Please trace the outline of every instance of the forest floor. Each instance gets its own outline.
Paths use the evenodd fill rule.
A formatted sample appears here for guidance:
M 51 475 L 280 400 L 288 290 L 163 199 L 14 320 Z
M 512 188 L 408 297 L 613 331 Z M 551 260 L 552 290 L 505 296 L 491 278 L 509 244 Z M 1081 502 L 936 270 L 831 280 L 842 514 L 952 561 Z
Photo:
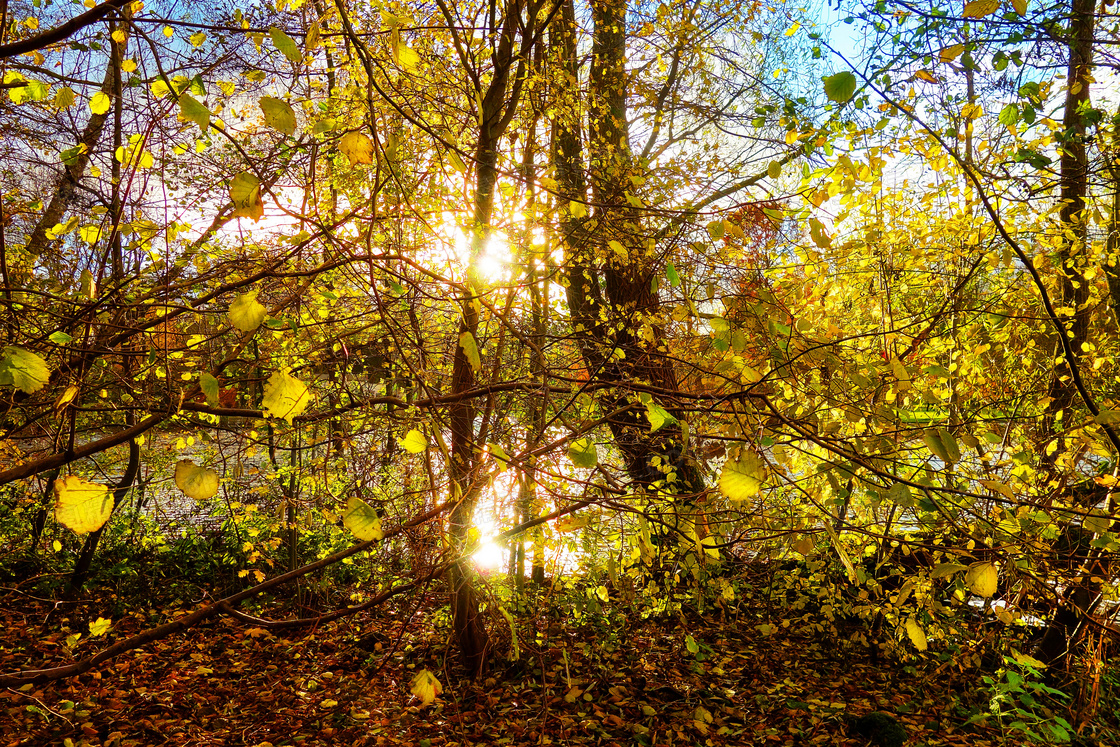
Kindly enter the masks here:
M 519 659 L 500 658 L 487 679 L 455 685 L 456 665 L 446 657 L 446 621 L 438 609 L 439 595 L 432 593 L 301 632 L 275 632 L 223 618 L 131 651 L 73 679 L 0 692 L 0 745 L 413 745 L 417 747 L 488 745 L 885 745 L 884 737 L 858 733 L 852 719 L 876 711 L 890 712 L 906 728 L 908 745 L 992 745 L 1025 743 L 1022 733 L 1004 732 L 993 723 L 965 725 L 969 711 L 986 710 L 987 695 L 978 694 L 979 673 L 944 655 L 874 663 L 866 645 L 766 619 L 767 610 L 739 609 L 737 615 L 687 613 L 658 621 L 610 611 L 580 619 L 542 596 L 519 621 Z M 59 665 L 184 612 L 117 598 L 107 590 L 92 590 L 81 603 L 60 606 L 9 588 L 0 590 L 0 671 Z M 445 688 L 426 708 L 410 691 L 414 675 L 429 668 Z M 290 603 L 267 601 L 250 612 L 278 618 L 291 615 Z M 495 614 L 495 638 L 508 650 L 510 625 Z M 91 640 L 89 624 L 103 616 L 112 621 L 111 631 Z M 84 631 L 77 643 L 66 637 Z

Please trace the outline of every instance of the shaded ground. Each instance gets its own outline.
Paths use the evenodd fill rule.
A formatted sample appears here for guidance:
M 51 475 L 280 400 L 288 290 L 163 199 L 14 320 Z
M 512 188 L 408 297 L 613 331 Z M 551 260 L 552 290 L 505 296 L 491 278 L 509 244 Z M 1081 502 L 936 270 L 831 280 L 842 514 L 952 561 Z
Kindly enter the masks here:
M 519 659 L 499 661 L 490 679 L 457 687 L 444 659 L 446 623 L 435 592 L 346 621 L 279 635 L 225 618 L 133 651 L 73 680 L 0 692 L 0 745 L 90 745 L 416 745 L 420 747 L 483 745 L 716 745 L 775 744 L 868 745 L 869 739 L 856 733 L 850 718 L 881 710 L 894 714 L 907 729 L 910 745 L 981 745 L 1022 743 L 991 726 L 964 726 L 980 676 L 947 657 L 875 665 L 864 643 L 801 632 L 746 608 L 723 617 L 692 612 L 658 622 L 616 612 L 575 618 L 570 604 L 552 606 L 548 596 L 535 597 L 518 623 Z M 8 588 L 0 591 L 0 671 L 55 665 L 85 656 L 110 642 L 183 613 L 183 608 L 138 607 L 102 588 L 69 608 Z M 430 668 L 447 689 L 433 705 L 424 709 L 409 688 L 415 673 Z M 290 616 L 291 603 L 273 600 L 249 612 L 278 618 Z M 89 624 L 104 616 L 112 619 L 112 630 L 90 641 Z M 508 649 L 510 627 L 504 617 L 495 615 L 495 635 L 506 634 L 500 646 Z M 78 642 L 66 638 L 77 631 L 85 634 Z

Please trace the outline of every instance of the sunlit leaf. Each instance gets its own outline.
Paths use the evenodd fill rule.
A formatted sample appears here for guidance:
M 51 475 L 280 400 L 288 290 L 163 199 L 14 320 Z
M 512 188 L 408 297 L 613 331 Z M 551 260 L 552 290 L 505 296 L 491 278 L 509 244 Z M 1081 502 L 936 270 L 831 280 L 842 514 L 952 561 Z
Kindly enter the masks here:
M 428 448 L 429 442 L 422 432 L 416 429 L 412 429 L 402 438 L 398 438 L 398 443 L 407 451 L 411 453 L 419 453 L 424 451 Z
M 832 240 L 828 234 L 824 225 L 819 219 L 811 218 L 808 221 L 810 229 L 810 236 L 815 245 L 821 248 L 830 248 Z
M 925 651 L 928 647 L 927 637 L 924 631 L 917 621 L 913 618 L 908 618 L 905 624 L 906 633 L 913 644 L 919 651 Z
M 967 0 L 964 5 L 962 16 L 965 18 L 982 18 L 998 10 L 1000 4 L 1000 0 Z
M 348 132 L 339 139 L 339 149 L 349 160 L 352 165 L 373 163 L 374 145 L 371 139 L 363 133 L 357 132 Z
M 0 354 L 0 386 L 12 386 L 27 394 L 32 394 L 43 388 L 50 379 L 50 370 L 45 360 L 35 353 L 19 347 L 6 346 Z
M 952 62 L 965 51 L 965 44 L 954 44 L 941 49 L 939 53 L 939 60 L 943 63 Z
M 232 179 L 229 188 L 229 195 L 234 207 L 233 217 L 247 217 L 257 221 L 263 216 L 263 203 L 261 197 L 259 178 L 248 172 L 241 172 Z
M 429 670 L 425 669 L 414 675 L 410 689 L 412 694 L 421 700 L 421 707 L 426 707 L 432 704 L 436 698 L 441 694 L 443 690 L 442 686 L 436 677 Z
M 108 520 L 111 515 L 114 504 L 112 494 L 106 486 L 84 480 L 72 475 L 55 481 L 54 490 L 56 500 L 55 509 L 55 517 L 57 521 L 78 534 L 83 534 L 100 529 Z
M 965 578 L 966 583 L 973 594 L 985 598 L 990 598 L 996 593 L 998 586 L 998 572 L 996 566 L 988 561 L 974 564 L 968 568 Z
M 291 424 L 294 418 L 302 414 L 311 401 L 312 395 L 306 385 L 285 371 L 277 371 L 271 375 L 265 387 L 262 405 L 266 417 L 283 418 Z
M 568 456 L 572 463 L 577 467 L 588 469 L 593 468 L 597 465 L 598 461 L 597 444 L 589 437 L 583 437 L 569 442 L 568 451 Z
M 274 46 L 293 64 L 299 65 L 303 60 L 303 56 L 298 46 L 291 37 L 287 35 L 284 31 L 276 27 L 269 28 L 269 36 Z
M 264 320 L 268 310 L 258 301 L 256 292 L 248 292 L 237 297 L 229 308 L 228 317 L 232 325 L 241 332 L 249 332 L 256 329 Z
M 105 93 L 99 91 L 92 96 L 89 103 L 89 107 L 92 113 L 96 115 L 106 114 L 112 105 L 112 98 Z
M 1025 16 L 1027 11 L 1028 4 L 1028 0 L 1011 0 L 1013 9 L 1015 10 L 1017 14 L 1021 16 Z
M 348 500 L 347 507 L 343 516 L 343 524 L 359 541 L 372 541 L 382 539 L 383 533 L 379 516 L 373 508 L 356 496 L 352 495 Z
M 196 123 L 202 132 L 206 133 L 210 122 L 211 114 L 210 110 L 204 105 L 187 93 L 180 94 L 178 102 L 183 120 Z
M 262 97 L 258 103 L 264 115 L 265 124 L 271 128 L 286 135 L 293 135 L 297 125 L 295 113 L 291 105 L 281 99 L 273 97 Z
M 471 367 L 477 374 L 481 369 L 481 361 L 478 347 L 475 339 L 472 333 L 468 331 L 463 331 L 459 337 L 459 345 L 462 349 Z
M 186 495 L 195 500 L 205 500 L 214 496 L 218 491 L 220 483 L 218 474 L 213 470 L 197 465 L 192 460 L 181 460 L 176 463 L 174 478 L 176 486 Z
M 827 76 L 823 79 L 825 95 L 831 100 L 840 103 L 846 102 L 853 97 L 857 87 L 857 80 L 854 74 L 849 71 L 842 71 L 831 76 Z
M 985 487 L 1004 496 L 1009 499 L 1014 499 L 1015 497 L 1014 493 L 1010 487 L 1004 483 L 992 480 L 984 480 L 982 479 L 978 481 Z
M 732 501 L 737 503 L 746 501 L 758 494 L 760 489 L 766 478 L 767 472 L 766 465 L 762 458 L 752 450 L 747 448 L 742 448 L 735 460 L 729 459 L 725 463 L 721 472 L 719 483 L 721 493 Z
M 90 635 L 94 637 L 100 636 L 106 634 L 112 627 L 112 621 L 108 619 L 99 616 L 96 620 L 89 623 L 89 627 Z
M 668 425 L 676 424 L 679 420 L 662 407 L 651 401 L 645 404 L 647 416 L 650 423 L 650 432 L 655 432 Z

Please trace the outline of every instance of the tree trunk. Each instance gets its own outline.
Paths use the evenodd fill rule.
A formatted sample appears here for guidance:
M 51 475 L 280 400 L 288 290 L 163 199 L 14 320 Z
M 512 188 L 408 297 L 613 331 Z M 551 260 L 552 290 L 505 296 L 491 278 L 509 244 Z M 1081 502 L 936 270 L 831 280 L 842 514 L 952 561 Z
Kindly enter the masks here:
M 1093 0 L 1072 0 L 1069 17 L 1067 82 L 1063 121 L 1063 140 L 1060 144 L 1060 175 L 1059 216 L 1065 239 L 1059 249 L 1061 264 L 1060 282 L 1063 306 L 1072 310 L 1065 321 L 1074 360 L 1065 360 L 1055 368 L 1049 394 L 1051 399 L 1044 422 L 1044 430 L 1050 438 L 1058 439 L 1058 446 L 1047 459 L 1049 470 L 1058 486 L 1066 482 L 1058 473 L 1055 459 L 1067 445 L 1062 434 L 1073 422 L 1073 409 L 1078 396 L 1070 369 L 1079 365 L 1079 356 L 1089 338 L 1090 305 L 1090 285 L 1085 276 L 1087 229 L 1086 197 L 1088 190 L 1089 167 L 1086 140 L 1087 127 L 1085 115 L 1090 105 L 1090 86 L 1092 82 L 1095 5 Z M 1066 588 L 1034 655 L 1046 664 L 1065 667 L 1084 618 L 1096 593 L 1085 582 L 1073 582 Z M 1089 579 L 1088 564 L 1100 562 L 1101 558 L 1074 561 L 1081 567 L 1072 577 Z

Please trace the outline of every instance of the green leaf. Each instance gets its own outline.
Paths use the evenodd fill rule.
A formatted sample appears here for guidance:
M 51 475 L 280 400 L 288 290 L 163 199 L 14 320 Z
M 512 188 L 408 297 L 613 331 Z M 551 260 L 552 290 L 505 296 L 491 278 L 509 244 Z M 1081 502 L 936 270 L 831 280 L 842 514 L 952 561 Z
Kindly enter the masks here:
M 696 655 L 700 653 L 700 648 L 698 644 L 692 636 L 686 633 L 685 640 L 686 648 L 691 654 Z
M 297 125 L 295 113 L 291 105 L 281 99 L 273 97 L 262 97 L 259 102 L 260 107 L 264 115 L 265 124 L 271 128 L 285 135 L 293 135 Z
M 292 64 L 297 65 L 303 61 L 303 56 L 298 46 L 293 39 L 286 34 L 283 30 L 275 27 L 270 27 L 269 33 L 272 43 Z
M 1000 112 L 998 119 L 999 123 L 1009 127 L 1016 125 L 1019 121 L 1020 117 L 1020 111 L 1017 104 L 1012 103 L 1005 106 Z
M 86 481 L 76 476 L 72 475 L 55 481 L 54 490 L 56 499 L 55 516 L 57 521 L 78 534 L 83 534 L 98 530 L 108 521 L 115 503 L 107 486 Z
M 906 508 L 913 507 L 915 503 L 909 487 L 905 484 L 896 482 L 891 485 L 886 494 L 888 499 L 900 506 Z
M 505 470 L 511 460 L 509 455 L 501 446 L 491 443 L 487 443 L 487 450 L 497 463 L 501 470 Z
M 949 446 L 943 439 L 943 434 L 947 433 L 943 428 L 926 430 L 923 435 L 923 440 L 927 446 L 930 452 L 940 460 L 947 466 L 953 464 L 959 457 L 959 450 L 954 439 L 952 442 L 953 451 L 951 451 Z M 956 458 L 953 458 L 955 453 Z
M 93 95 L 89 103 L 89 107 L 92 113 L 96 115 L 101 115 L 107 113 L 112 104 L 112 100 L 110 96 L 103 92 L 99 91 Z
M 678 422 L 676 418 L 662 407 L 651 401 L 645 404 L 647 416 L 650 422 L 650 433 L 655 432 L 668 425 L 676 424 Z
M 767 174 L 772 179 L 776 179 L 780 177 L 782 169 L 782 165 L 776 161 L 771 161 L 767 167 Z
M 424 451 L 428 448 L 429 442 L 422 432 L 416 429 L 412 429 L 402 438 L 398 438 L 398 442 L 402 448 L 411 453 L 419 453 Z
M 217 473 L 213 470 L 199 466 L 190 460 L 181 460 L 176 463 L 174 478 L 176 486 L 186 495 L 195 500 L 205 500 L 211 498 L 217 493 L 220 483 Z
M 27 394 L 32 394 L 43 388 L 49 380 L 50 370 L 45 360 L 33 352 L 17 347 L 9 346 L 3 348 L 0 358 L 0 386 L 12 386 Z
M 477 373 L 481 371 L 481 361 L 479 351 L 474 337 L 472 333 L 468 331 L 463 331 L 459 337 L 459 345 L 462 349 L 472 369 Z
M 677 270 L 672 263 L 667 263 L 666 268 L 666 277 L 672 287 L 677 287 L 681 285 L 681 280 Z
M 412 681 L 410 692 L 421 700 L 421 707 L 426 707 L 432 704 L 436 698 L 443 690 L 442 686 L 436 677 L 429 670 L 425 669 L 415 675 Z
M 569 442 L 568 451 L 568 456 L 572 463 L 577 467 L 588 469 L 594 468 L 598 464 L 597 444 L 589 437 L 583 437 Z
M 373 164 L 374 145 L 371 139 L 362 133 L 358 132 L 349 132 L 342 136 L 339 142 L 339 149 L 349 160 L 352 166 L 360 164 Z
M 300 415 L 311 401 L 312 395 L 307 386 L 284 370 L 275 372 L 271 375 L 265 387 L 262 405 L 266 417 L 284 418 L 290 425 L 294 418 Z
M 380 519 L 375 510 L 359 498 L 352 495 L 349 499 L 343 518 L 343 524 L 360 542 L 382 540 L 383 534 Z
M 208 404 L 213 407 L 219 406 L 220 402 L 219 393 L 220 395 L 219 382 L 215 377 L 208 373 L 202 373 L 200 377 L 200 386 Z
M 53 102 L 54 106 L 60 109 L 65 109 L 73 106 L 76 100 L 75 92 L 68 86 L 63 86 L 57 90 Z
M 725 236 L 725 222 L 721 219 L 720 219 L 710 221 L 707 225 L 707 230 L 711 239 L 714 241 L 719 241 Z
M 761 457 L 752 450 L 747 448 L 742 448 L 735 460 L 729 459 L 724 464 L 719 481 L 719 486 L 721 493 L 734 503 L 742 503 L 757 495 L 767 476 L 766 464 Z
M 234 208 L 233 217 L 247 217 L 257 221 L 263 216 L 263 203 L 261 198 L 259 178 L 248 172 L 241 172 L 232 179 L 229 188 L 229 195 Z
M 257 292 L 248 292 L 237 297 L 229 308 L 228 317 L 232 325 L 241 332 L 250 332 L 256 329 L 265 319 L 267 311 L 263 305 L 257 301 Z
M 207 132 L 211 117 L 211 111 L 204 105 L 187 93 L 183 93 L 179 98 L 178 102 L 180 109 L 182 118 L 187 121 L 194 122 L 200 129 L 203 133 Z
M 51 334 L 48 339 L 55 344 L 62 345 L 69 343 L 73 340 L 73 336 L 61 331 L 56 331 Z
M 957 441 L 952 433 L 949 430 L 942 428 L 937 429 L 939 437 L 945 449 L 950 461 L 954 463 L 960 460 L 961 454 Z
M 1108 514 L 1098 509 L 1095 509 L 1082 518 L 1082 527 L 1086 530 L 1098 534 L 1104 534 L 1108 532 L 1111 526 L 1111 520 Z
M 849 71 L 843 71 L 830 76 L 827 76 L 823 79 L 825 95 L 831 100 L 840 103 L 845 102 L 852 98 L 856 90 L 857 84 L 857 80 L 854 74 Z

